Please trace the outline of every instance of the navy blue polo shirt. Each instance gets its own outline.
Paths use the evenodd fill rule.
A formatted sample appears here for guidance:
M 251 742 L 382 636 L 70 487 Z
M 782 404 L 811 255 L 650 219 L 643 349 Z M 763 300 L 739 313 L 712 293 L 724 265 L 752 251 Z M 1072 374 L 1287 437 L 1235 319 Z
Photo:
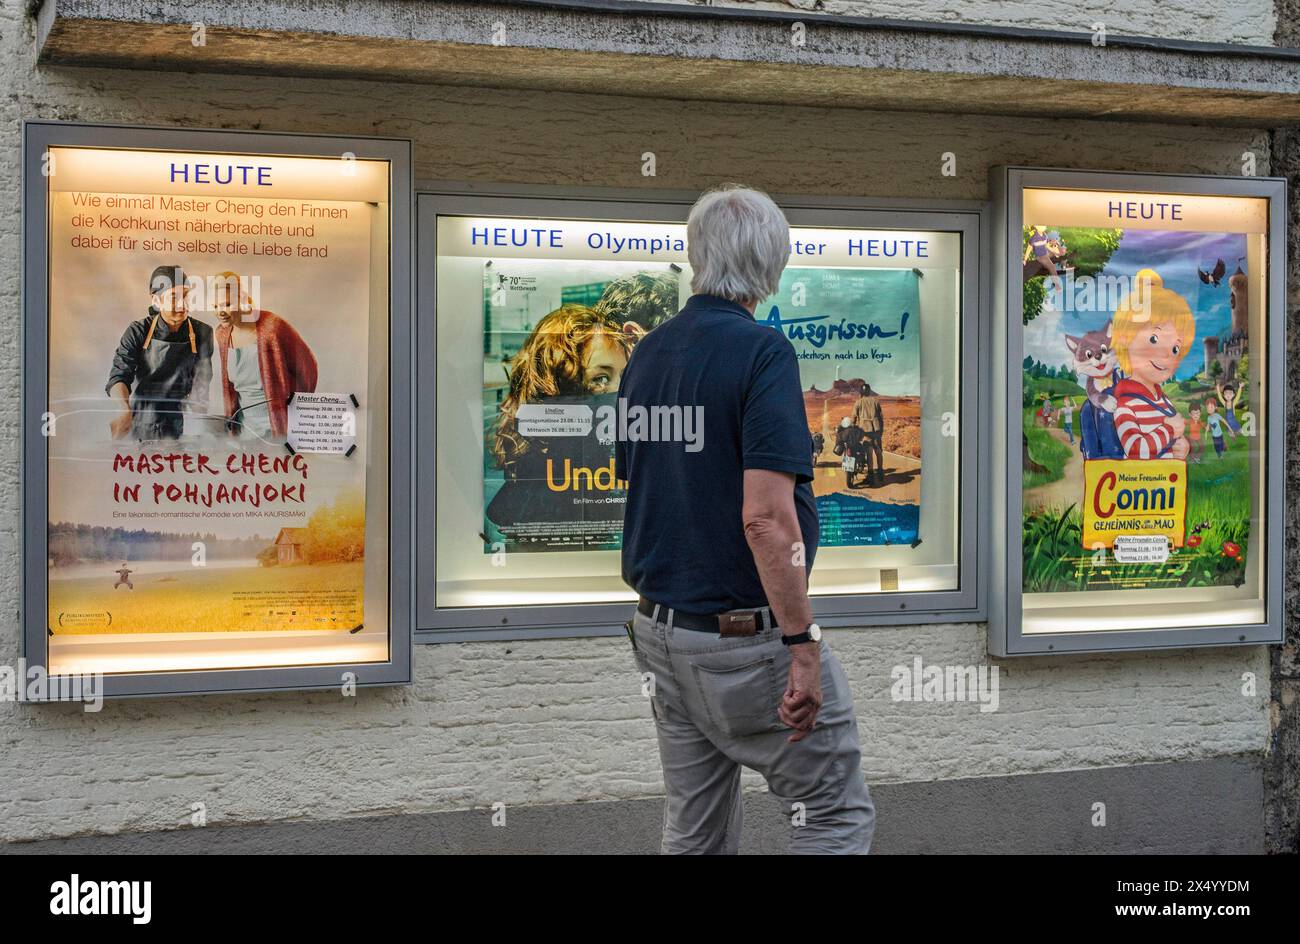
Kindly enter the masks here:
M 616 477 L 628 481 L 622 550 L 622 579 L 649 600 L 689 613 L 709 615 L 733 609 L 763 606 L 767 602 L 742 524 L 743 470 L 768 469 L 795 476 L 795 504 L 809 571 L 818 541 L 818 518 L 812 490 L 811 442 L 795 351 L 780 331 L 757 323 L 742 305 L 713 295 L 693 295 L 679 314 L 650 331 L 635 347 L 619 386 L 620 427 L 615 449 Z M 674 429 L 694 440 L 665 441 Z M 638 430 L 636 417 L 646 420 Z

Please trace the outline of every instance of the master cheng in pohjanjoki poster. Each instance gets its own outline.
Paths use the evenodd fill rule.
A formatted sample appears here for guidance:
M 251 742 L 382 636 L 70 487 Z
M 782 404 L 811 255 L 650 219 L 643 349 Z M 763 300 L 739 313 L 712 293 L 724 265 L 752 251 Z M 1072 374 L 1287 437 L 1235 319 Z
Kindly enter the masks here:
M 1243 580 L 1252 506 L 1249 462 L 1254 419 L 1250 416 L 1246 236 L 1239 234 L 1030 226 L 1024 230 L 1023 493 L 1023 589 L 1034 592 L 1235 585 Z
M 621 376 L 636 341 L 679 309 L 680 267 L 624 261 L 492 260 L 484 265 L 484 382 L 483 386 L 484 554 L 498 550 L 539 551 L 611 550 L 620 548 L 626 485 L 614 477 L 613 441 L 601 441 L 593 417 L 615 407 Z
M 799 359 L 814 468 L 813 488 L 819 512 L 821 546 L 914 545 L 918 538 L 921 462 L 920 341 L 919 272 L 907 269 L 786 268 L 777 295 L 760 304 L 755 319 L 781 331 L 792 341 Z
M 366 533 L 367 419 L 359 410 L 357 445 L 348 457 L 290 450 L 291 396 L 326 391 L 366 396 L 370 234 L 376 208 L 361 202 L 295 202 L 327 208 L 335 217 L 316 227 L 312 245 L 330 258 L 250 261 L 212 248 L 168 251 L 79 249 L 70 235 L 80 194 L 55 194 L 52 207 L 49 399 L 58 432 L 49 437 L 49 618 L 52 634 L 83 634 L 353 630 L 362 623 Z M 185 227 L 216 219 L 209 214 L 159 210 L 147 197 L 136 197 L 139 217 Z

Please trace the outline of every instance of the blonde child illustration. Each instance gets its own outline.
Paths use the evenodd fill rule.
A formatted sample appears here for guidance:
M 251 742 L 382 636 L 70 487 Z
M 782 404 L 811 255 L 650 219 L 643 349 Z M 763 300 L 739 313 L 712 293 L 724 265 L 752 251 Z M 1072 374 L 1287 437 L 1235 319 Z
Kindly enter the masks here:
M 1123 377 L 1113 388 L 1117 404 L 1114 414 L 1114 425 L 1124 457 L 1130 459 L 1174 458 L 1187 459 L 1190 446 L 1185 434 L 1186 422 L 1162 390 L 1162 385 L 1173 377 L 1193 343 L 1196 332 L 1195 318 L 1185 299 L 1175 291 L 1164 288 L 1162 278 L 1153 270 L 1145 267 L 1135 275 L 1133 288 L 1120 302 L 1111 325 L 1111 338 Z

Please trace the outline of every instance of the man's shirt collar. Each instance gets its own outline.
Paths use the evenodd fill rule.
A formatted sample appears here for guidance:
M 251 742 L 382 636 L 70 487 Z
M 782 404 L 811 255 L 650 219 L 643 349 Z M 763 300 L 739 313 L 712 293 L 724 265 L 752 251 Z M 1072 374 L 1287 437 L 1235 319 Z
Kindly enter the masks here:
M 688 300 L 682 311 L 703 310 L 717 310 L 730 311 L 753 321 L 753 315 L 744 305 L 717 295 L 707 294 L 694 294 Z

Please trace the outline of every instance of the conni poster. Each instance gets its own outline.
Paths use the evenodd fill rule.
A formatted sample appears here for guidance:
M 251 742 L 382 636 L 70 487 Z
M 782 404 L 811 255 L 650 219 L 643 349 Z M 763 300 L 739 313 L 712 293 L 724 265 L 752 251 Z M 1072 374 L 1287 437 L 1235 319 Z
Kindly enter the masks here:
M 1097 203 L 1119 217 L 1109 226 L 1067 225 L 1087 219 L 1027 213 L 1022 237 L 1024 354 L 1022 366 L 1023 585 L 1026 592 L 1050 592 L 1240 586 L 1253 544 L 1251 523 L 1257 501 L 1251 455 L 1258 453 L 1257 374 L 1252 368 L 1261 340 L 1251 337 L 1253 267 L 1262 265 L 1261 235 L 1198 228 L 1179 213 L 1177 203 L 1151 205 L 1113 199 Z

